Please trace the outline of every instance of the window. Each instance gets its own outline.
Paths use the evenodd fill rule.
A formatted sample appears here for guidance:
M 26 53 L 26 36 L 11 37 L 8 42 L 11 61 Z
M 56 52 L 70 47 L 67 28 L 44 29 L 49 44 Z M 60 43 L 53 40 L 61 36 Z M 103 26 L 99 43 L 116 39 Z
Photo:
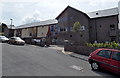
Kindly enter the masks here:
M 68 28 L 65 28 L 65 31 L 68 31 Z
M 89 27 L 92 28 L 92 26 Z
M 50 31 L 53 32 L 54 30 L 54 26 L 50 26 Z
M 70 27 L 70 31 L 73 31 L 73 27 Z
M 115 30 L 115 25 L 113 24 L 111 25 L 110 26 L 110 30 Z
M 96 13 L 97 16 L 99 13 Z
M 102 50 L 98 53 L 97 54 L 97 55 L 102 57 L 109 58 L 110 58 L 111 52 L 112 51 L 106 50 Z
M 67 31 L 67 29 L 65 28 L 60 28 L 60 31 Z
M 15 40 L 15 38 L 11 38 L 9 39 Z
M 81 30 L 85 30 L 85 26 L 81 26 L 80 29 Z
M 62 28 L 60 28 L 60 31 L 62 31 Z
M 72 35 L 69 36 L 72 37 Z
M 83 37 L 83 35 L 80 35 L 80 37 Z
M 30 33 L 29 36 L 32 36 L 32 33 Z
M 111 36 L 111 42 L 116 41 L 116 37 L 115 36 Z
M 120 52 L 113 52 L 112 57 L 113 61 L 114 60 L 120 61 Z
M 67 31 L 66 28 L 63 28 L 63 31 Z

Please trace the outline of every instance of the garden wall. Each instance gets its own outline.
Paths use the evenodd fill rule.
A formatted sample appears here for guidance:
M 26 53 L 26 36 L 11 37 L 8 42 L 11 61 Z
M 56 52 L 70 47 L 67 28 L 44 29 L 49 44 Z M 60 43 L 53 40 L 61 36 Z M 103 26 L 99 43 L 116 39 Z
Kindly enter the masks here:
M 81 54 L 89 56 L 89 54 L 97 49 L 100 49 L 98 47 L 94 47 L 86 46 L 72 45 L 65 45 L 64 48 L 65 51 L 76 52 L 74 53 Z M 120 48 L 107 48 L 110 49 L 115 49 L 120 50 Z
M 64 48 L 65 51 L 76 52 L 74 53 L 81 54 L 89 56 L 89 54 L 99 48 L 95 47 L 83 46 L 71 45 L 65 45 Z

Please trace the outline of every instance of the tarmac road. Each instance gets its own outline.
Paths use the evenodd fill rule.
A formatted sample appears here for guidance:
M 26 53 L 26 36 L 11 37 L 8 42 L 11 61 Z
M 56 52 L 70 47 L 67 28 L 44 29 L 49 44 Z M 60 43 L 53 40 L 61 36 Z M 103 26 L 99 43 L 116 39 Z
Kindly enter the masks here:
M 115 75 L 108 72 L 102 71 L 92 71 L 90 66 L 88 62 L 84 60 L 75 58 L 68 55 L 63 54 L 60 50 L 50 48 L 42 47 L 31 45 L 20 46 L 16 45 L 12 45 L 5 43 L 3 43 L 2 46 L 2 75 L 5 76 L 105 76 L 105 77 L 106 78 L 106 76 L 113 76 L 114 77 Z

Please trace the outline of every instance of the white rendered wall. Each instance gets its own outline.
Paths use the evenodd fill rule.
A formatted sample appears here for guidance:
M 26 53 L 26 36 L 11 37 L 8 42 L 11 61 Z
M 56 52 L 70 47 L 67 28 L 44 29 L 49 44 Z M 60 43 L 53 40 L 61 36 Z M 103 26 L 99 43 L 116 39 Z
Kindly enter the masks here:
M 43 27 L 38 27 L 37 32 L 37 37 L 46 37 L 49 27 L 50 26 L 45 26 Z
M 24 38 L 29 37 L 29 32 L 27 27 L 26 29 L 22 29 L 22 36 L 20 37 Z

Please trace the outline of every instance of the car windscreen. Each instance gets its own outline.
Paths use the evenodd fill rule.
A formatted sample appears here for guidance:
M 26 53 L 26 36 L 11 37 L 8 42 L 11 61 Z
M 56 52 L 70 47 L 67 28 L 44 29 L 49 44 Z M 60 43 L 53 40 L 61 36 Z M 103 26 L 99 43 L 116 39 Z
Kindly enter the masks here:
M 1 40 L 3 38 L 7 38 L 4 36 L 0 36 Z
M 21 38 L 17 37 L 16 36 L 15 40 L 23 40 Z

